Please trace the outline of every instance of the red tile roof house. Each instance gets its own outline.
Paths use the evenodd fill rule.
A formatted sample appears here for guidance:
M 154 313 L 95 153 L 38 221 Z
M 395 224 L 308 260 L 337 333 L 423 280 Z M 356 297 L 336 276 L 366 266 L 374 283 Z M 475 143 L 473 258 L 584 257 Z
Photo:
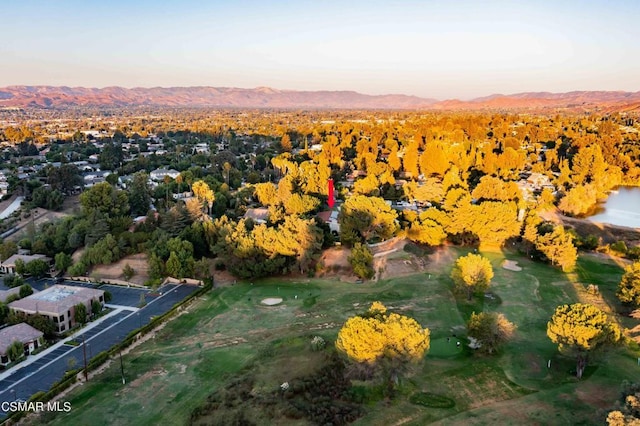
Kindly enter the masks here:
M 14 360 L 9 359 L 7 352 L 9 348 L 16 340 L 23 344 L 25 356 L 31 353 L 43 344 L 43 333 L 40 331 L 25 323 L 20 323 L 0 330 L 0 365 L 7 365 Z
M 51 319 L 56 325 L 56 333 L 60 334 L 72 328 L 76 325 L 75 314 L 75 306 L 79 304 L 85 304 L 87 314 L 91 313 L 91 304 L 92 300 L 98 300 L 103 306 L 105 301 L 104 296 L 104 291 L 89 288 L 61 285 L 55 285 L 42 291 L 13 302 L 8 305 L 10 310 L 26 313 L 28 315 L 41 314 Z

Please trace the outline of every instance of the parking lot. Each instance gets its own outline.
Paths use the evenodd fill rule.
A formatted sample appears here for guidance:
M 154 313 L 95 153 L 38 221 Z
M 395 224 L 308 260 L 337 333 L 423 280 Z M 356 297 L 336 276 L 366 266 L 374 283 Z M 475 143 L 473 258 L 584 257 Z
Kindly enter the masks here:
M 88 324 L 71 338 L 77 346 L 59 343 L 54 349 L 49 349 L 42 353 L 28 358 L 29 364 L 24 362 L 0 379 L 0 403 L 17 399 L 27 400 L 33 394 L 40 391 L 46 391 L 55 383 L 61 379 L 70 367 L 79 368 L 84 365 L 84 352 L 86 351 L 87 360 L 101 352 L 109 349 L 123 340 L 132 331 L 146 325 L 155 317 L 162 315 L 200 287 L 181 284 L 166 284 L 154 292 L 148 289 L 108 285 L 94 287 L 111 292 L 112 298 L 108 304 L 113 310 L 95 322 Z M 31 282 L 33 289 L 42 289 L 53 284 L 50 279 Z M 66 285 L 94 286 L 88 283 L 65 281 Z M 140 294 L 144 295 L 146 305 L 139 309 Z

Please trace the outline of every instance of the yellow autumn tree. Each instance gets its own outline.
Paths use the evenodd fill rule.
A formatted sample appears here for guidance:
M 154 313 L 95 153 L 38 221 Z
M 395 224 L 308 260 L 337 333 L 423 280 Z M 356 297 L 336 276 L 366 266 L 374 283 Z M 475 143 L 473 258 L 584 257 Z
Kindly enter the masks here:
M 577 357 L 577 364 L 576 377 L 580 379 L 587 365 L 589 354 L 600 347 L 618 342 L 622 336 L 620 328 L 614 323 L 610 322 L 606 314 L 595 306 L 588 304 L 577 303 L 575 304 L 558 306 L 547 326 L 547 334 L 551 341 L 558 344 L 559 351 L 564 354 Z
M 397 382 L 400 370 L 408 363 L 421 361 L 429 349 L 430 343 L 430 332 L 428 328 L 424 328 L 414 319 L 394 313 L 388 313 L 386 308 L 381 302 L 374 302 L 366 313 L 349 318 L 339 332 L 335 347 L 357 363 L 364 363 L 374 367 L 381 367 L 385 372 L 385 378 L 390 391 Z
M 487 290 L 494 275 L 492 266 L 488 259 L 480 255 L 470 253 L 466 256 L 460 257 L 456 260 L 454 267 L 452 270 L 451 277 L 454 282 L 455 287 L 458 291 L 467 293 L 467 299 L 470 300 L 474 292 Z
M 212 205 L 215 198 L 213 190 L 211 190 L 208 184 L 201 180 L 199 180 L 193 183 L 192 190 L 194 195 L 198 200 L 201 204 L 203 209 L 208 208 L 210 209 Z

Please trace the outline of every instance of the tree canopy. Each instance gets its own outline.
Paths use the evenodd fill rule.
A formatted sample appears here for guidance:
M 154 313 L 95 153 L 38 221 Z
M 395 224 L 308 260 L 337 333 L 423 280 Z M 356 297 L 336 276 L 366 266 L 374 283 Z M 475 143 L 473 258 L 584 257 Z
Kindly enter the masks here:
M 361 195 L 357 195 L 347 198 L 342 207 L 338 218 L 340 225 L 340 237 L 342 242 L 348 245 L 352 245 L 356 242 L 365 242 L 376 237 L 384 240 L 390 238 L 394 234 L 397 229 L 396 219 L 398 214 L 381 198 L 377 197 L 369 197 Z
M 457 290 L 462 292 L 466 292 L 468 301 L 470 300 L 474 292 L 487 290 L 494 275 L 492 266 L 488 259 L 480 255 L 471 253 L 466 256 L 460 257 L 456 260 L 454 267 L 451 273 L 451 277 Z
M 337 349 L 345 354 L 351 359 L 360 363 L 374 363 L 383 358 L 400 358 L 407 361 L 416 361 L 421 360 L 430 347 L 430 334 L 429 329 L 423 328 L 418 322 L 411 318 L 394 313 L 388 314 L 385 306 L 379 302 L 374 302 L 366 314 L 349 318 L 339 332 L 336 344 Z
M 606 314 L 593 305 L 577 303 L 575 304 L 558 306 L 547 326 L 547 335 L 553 342 L 558 344 L 558 348 L 561 353 L 577 357 L 577 377 L 581 378 L 588 361 L 589 353 L 603 346 L 617 342 L 621 337 L 621 329 L 609 320 Z
M 640 262 L 636 262 L 627 266 L 618 287 L 617 295 L 621 302 L 634 305 L 635 307 L 640 306 Z
M 468 334 L 472 338 L 476 339 L 479 344 L 478 350 L 483 353 L 492 354 L 504 343 L 512 337 L 515 331 L 515 325 L 508 320 L 502 313 L 490 312 L 482 312 L 478 314 L 473 312 L 467 324 Z

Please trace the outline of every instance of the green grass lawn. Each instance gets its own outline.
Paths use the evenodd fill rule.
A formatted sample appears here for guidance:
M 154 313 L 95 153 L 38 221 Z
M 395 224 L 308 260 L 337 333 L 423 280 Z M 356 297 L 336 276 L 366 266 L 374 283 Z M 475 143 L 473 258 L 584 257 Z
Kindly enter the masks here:
M 592 257 L 581 258 L 576 273 L 566 275 L 558 270 L 512 253 L 484 253 L 493 263 L 495 275 L 489 297 L 478 297 L 471 302 L 453 295 L 449 276 L 452 260 L 468 251 L 452 249 L 425 273 L 373 283 L 356 284 L 310 279 L 287 280 L 271 279 L 217 289 L 202 297 L 148 341 L 137 347 L 123 357 L 127 385 L 122 385 L 119 362 L 115 362 L 103 373 L 65 397 L 73 406 L 71 413 L 51 414 L 32 423 L 101 425 L 158 424 L 187 424 L 194 409 L 201 406 L 211 394 L 228 386 L 240 377 L 251 378 L 252 395 L 266 395 L 277 390 L 281 383 L 311 374 L 321 366 L 326 352 L 311 352 L 310 341 L 314 335 L 322 336 L 331 347 L 339 329 L 347 318 L 367 309 L 371 301 L 380 300 L 392 311 L 411 316 L 431 330 L 431 350 L 422 364 L 413 367 L 403 380 L 396 399 L 369 402 L 357 425 L 422 424 L 602 424 L 601 411 L 613 405 L 624 379 L 640 381 L 640 368 L 635 360 L 638 355 L 625 348 L 614 349 L 601 356 L 588 368 L 581 382 L 572 377 L 573 360 L 561 357 L 546 335 L 546 324 L 557 305 L 591 297 L 602 306 L 616 307 L 615 289 L 622 273 L 620 267 Z M 495 357 L 479 357 L 466 347 L 464 323 L 472 312 L 481 310 L 502 312 L 518 327 L 515 338 Z M 456 401 L 452 408 L 434 408 L 412 404 L 409 399 L 414 392 L 436 393 Z M 277 417 L 282 425 L 284 417 L 276 411 L 270 417 L 248 404 L 242 407 L 257 423 L 270 424 Z M 506 258 L 517 261 L 522 271 L 516 272 L 503 269 L 500 264 Z M 265 306 L 259 302 L 268 297 L 283 298 L 281 305 Z M 601 296 L 588 295 L 585 290 L 587 284 L 598 284 Z M 616 318 L 626 327 L 632 326 L 629 318 Z M 302 418 L 287 424 L 308 424 Z

